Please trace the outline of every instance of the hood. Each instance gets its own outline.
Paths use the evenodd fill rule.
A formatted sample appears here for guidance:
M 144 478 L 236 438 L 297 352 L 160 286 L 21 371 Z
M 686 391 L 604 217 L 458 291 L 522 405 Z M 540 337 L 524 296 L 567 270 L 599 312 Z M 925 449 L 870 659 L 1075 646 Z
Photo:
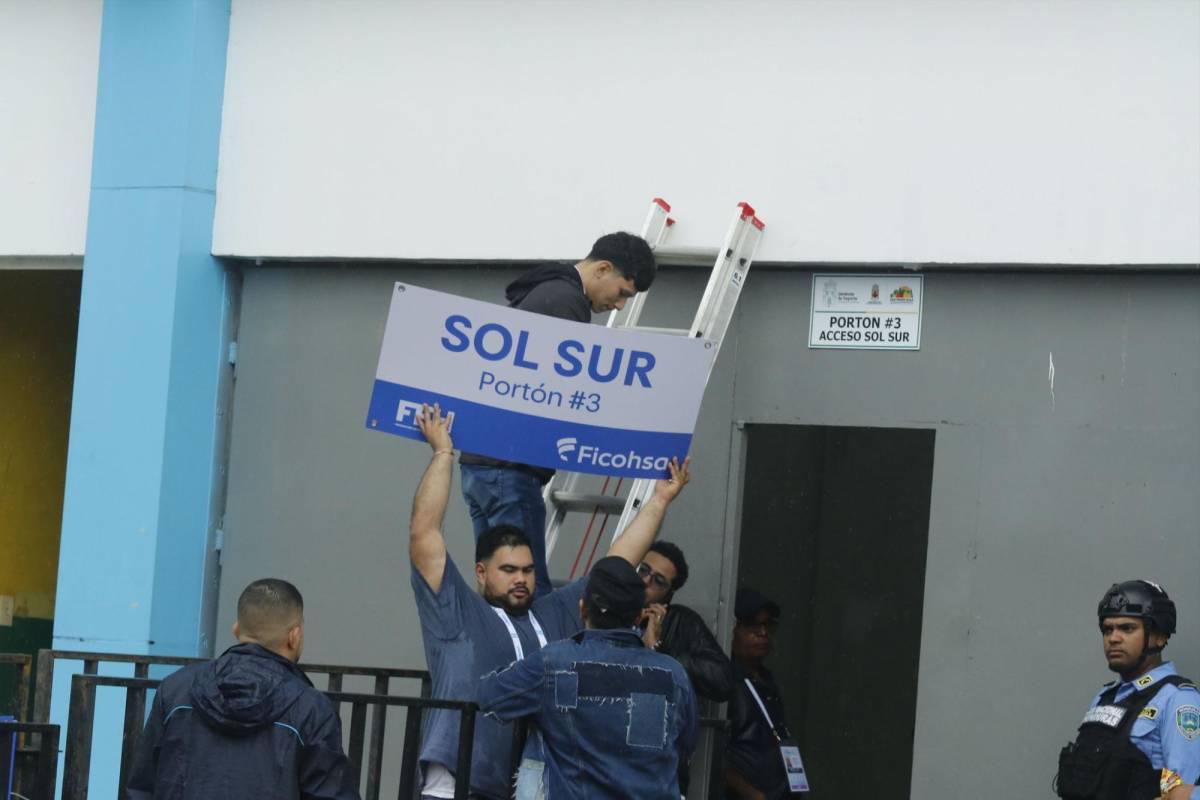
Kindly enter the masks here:
M 234 735 L 248 733 L 276 722 L 312 683 L 294 664 L 256 644 L 243 643 L 234 646 L 201 669 L 191 688 L 191 698 L 194 711 L 213 727 Z
M 582 294 L 583 288 L 582 279 L 573 265 L 549 263 L 531 269 L 515 280 L 506 287 L 506 297 L 510 305 L 515 305 L 523 300 L 535 286 L 550 281 L 566 281 Z

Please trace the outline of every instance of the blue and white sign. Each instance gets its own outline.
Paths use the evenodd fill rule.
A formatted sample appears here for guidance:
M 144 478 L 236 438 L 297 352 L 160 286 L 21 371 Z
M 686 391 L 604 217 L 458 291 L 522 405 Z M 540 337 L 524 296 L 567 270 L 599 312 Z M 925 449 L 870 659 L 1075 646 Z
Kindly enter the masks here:
M 566 321 L 397 283 L 394 289 L 366 424 L 372 429 L 423 441 L 414 419 L 423 404 L 437 404 L 452 417 L 451 430 L 455 446 L 465 451 L 520 463 L 579 472 L 634 477 L 663 477 L 671 457 L 686 457 L 716 347 L 710 341 Z

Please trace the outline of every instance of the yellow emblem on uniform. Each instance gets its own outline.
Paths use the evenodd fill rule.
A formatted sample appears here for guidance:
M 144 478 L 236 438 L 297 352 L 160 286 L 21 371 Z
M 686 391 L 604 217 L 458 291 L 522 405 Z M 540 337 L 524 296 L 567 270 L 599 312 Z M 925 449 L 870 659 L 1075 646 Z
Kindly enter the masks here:
M 1157 719 L 1158 713 L 1158 709 L 1153 707 L 1145 707 L 1139 714 L 1139 718 L 1145 718 L 1151 720 Z
M 1140 689 L 1144 688 L 1150 685 L 1155 680 L 1153 676 L 1148 674 L 1140 678 L 1135 681 L 1135 685 Z

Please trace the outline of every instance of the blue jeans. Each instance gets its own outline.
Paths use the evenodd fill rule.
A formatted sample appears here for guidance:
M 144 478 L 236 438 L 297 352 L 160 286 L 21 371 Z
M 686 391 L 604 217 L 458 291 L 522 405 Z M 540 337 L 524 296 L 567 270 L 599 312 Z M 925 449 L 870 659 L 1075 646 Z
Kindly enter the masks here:
M 462 491 L 471 515 L 476 541 L 487 528 L 503 524 L 513 525 L 523 531 L 530 540 L 535 570 L 535 595 L 551 591 L 553 587 L 549 575 L 546 557 L 545 540 L 546 510 L 542 494 L 543 487 L 538 478 L 524 471 L 509 468 L 467 464 L 460 464 Z

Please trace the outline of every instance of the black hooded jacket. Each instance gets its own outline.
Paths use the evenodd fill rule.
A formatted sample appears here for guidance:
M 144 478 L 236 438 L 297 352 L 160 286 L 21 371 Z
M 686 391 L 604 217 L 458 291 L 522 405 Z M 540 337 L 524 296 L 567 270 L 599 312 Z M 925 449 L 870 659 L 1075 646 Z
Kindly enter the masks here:
M 510 307 L 563 319 L 586 323 L 591 321 L 591 304 L 584 293 L 582 279 L 577 269 L 571 265 L 548 263 L 530 269 L 506 287 L 506 297 Z M 460 457 L 460 463 L 516 469 L 535 475 L 543 484 L 554 476 L 554 470 L 522 464 L 464 452 Z
M 201 798 L 227 800 L 360 799 L 355 775 L 343 751 L 340 720 L 332 704 L 292 662 L 255 644 L 242 642 L 212 661 L 186 667 L 166 678 L 156 692 L 124 795 L 127 800 L 197 800 Z
M 510 307 L 532 312 L 585 323 L 591 321 L 591 305 L 584 293 L 582 279 L 575 266 L 551 263 L 538 266 L 528 271 L 507 286 L 505 295 Z

